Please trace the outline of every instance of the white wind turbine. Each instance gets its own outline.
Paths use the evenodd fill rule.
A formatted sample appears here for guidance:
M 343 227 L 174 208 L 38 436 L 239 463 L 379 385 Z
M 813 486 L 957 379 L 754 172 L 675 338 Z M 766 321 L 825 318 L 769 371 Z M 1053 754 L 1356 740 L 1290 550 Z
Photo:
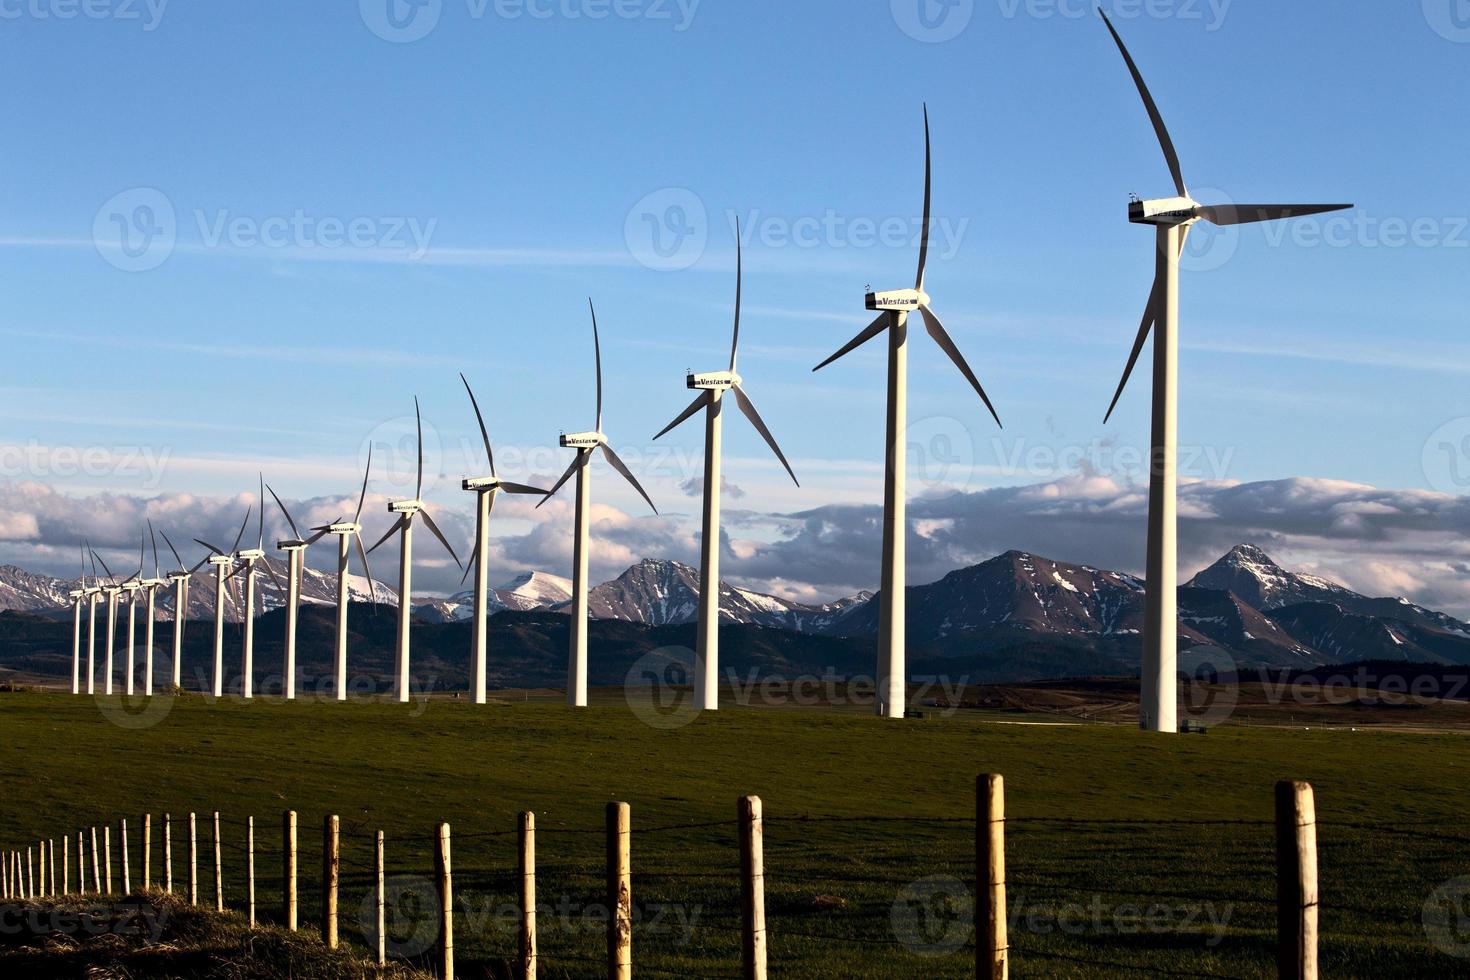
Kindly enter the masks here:
M 486 452 L 491 475 L 467 478 L 462 481 L 462 490 L 476 494 L 477 514 L 475 546 L 470 562 L 476 578 L 474 593 L 474 625 L 472 631 L 472 678 L 474 703 L 486 704 L 487 635 L 488 573 L 489 523 L 495 498 L 500 493 L 546 496 L 547 491 L 531 486 L 500 480 L 497 475 L 492 447 L 484 420 L 473 392 L 465 376 L 461 373 L 461 379 L 471 400 Z
M 866 308 L 882 312 L 873 322 L 836 353 L 812 370 L 819 370 L 887 330 L 889 343 L 888 357 L 884 524 L 879 614 L 880 618 L 877 699 L 877 714 L 891 718 L 904 718 L 906 697 L 905 615 L 907 364 L 907 322 L 911 313 L 918 310 L 929 334 L 966 378 L 997 422 L 999 418 L 984 389 L 929 304 L 931 299 L 925 291 L 925 271 L 929 247 L 931 216 L 931 155 L 927 107 L 924 108 L 925 162 L 924 201 L 917 277 L 914 288 L 866 294 Z
M 369 597 L 376 610 L 377 595 L 361 533 L 360 517 L 364 505 L 367 486 L 371 470 L 372 448 L 370 444 L 359 501 L 352 522 L 339 520 L 331 524 L 312 528 L 318 534 L 307 542 L 313 542 L 325 532 L 338 538 L 337 586 L 338 590 L 335 632 L 335 688 L 337 701 L 345 701 L 347 697 L 348 616 L 350 598 L 350 546 L 355 543 L 369 586 Z
M 127 597 L 128 610 L 127 647 L 125 657 L 126 669 L 124 691 L 130 698 L 135 692 L 136 660 L 136 626 L 137 594 L 143 587 L 143 572 L 146 542 L 146 537 L 140 530 L 140 559 L 137 571 L 122 584 L 121 588 Z
M 411 584 L 413 528 L 415 518 L 421 515 L 429 529 L 450 553 L 457 565 L 462 567 L 462 563 L 447 539 L 436 525 L 422 500 L 423 482 L 423 455 L 421 415 L 417 398 L 415 398 L 417 433 L 417 478 L 415 495 L 412 499 L 389 502 L 388 509 L 390 513 L 398 515 L 398 519 L 368 552 L 373 552 L 395 534 L 401 532 L 400 553 L 400 586 L 395 668 L 395 694 L 398 702 L 407 703 L 410 697 L 410 627 L 412 615 Z
M 716 710 L 718 706 L 719 671 L 719 581 L 721 484 L 722 478 L 722 417 L 725 391 L 733 392 L 737 405 L 765 440 L 795 483 L 799 484 L 790 465 L 741 385 L 742 377 L 736 372 L 740 324 L 742 281 L 742 256 L 738 221 L 736 227 L 737 261 L 737 286 L 732 344 L 728 370 L 686 376 L 686 387 L 700 391 L 693 402 L 672 422 L 653 438 L 658 439 L 703 409 L 705 413 L 705 446 L 698 633 L 696 651 L 694 689 L 696 710 Z
M 146 608 L 144 667 L 144 696 L 152 696 L 154 684 L 154 660 L 156 597 L 158 589 L 167 583 L 161 576 L 156 533 L 149 519 L 148 526 L 155 563 L 155 573 L 151 578 L 143 579 L 141 584 L 146 594 Z
M 181 686 L 182 646 L 188 606 L 189 588 L 192 576 L 196 571 L 209 561 L 209 557 L 204 558 L 192 568 L 186 568 L 178 552 L 165 532 L 160 532 L 179 566 L 178 570 L 170 572 L 167 577 L 167 581 L 173 583 L 175 587 L 172 649 L 171 688 L 177 691 Z
M 296 695 L 296 637 L 299 617 L 300 593 L 305 553 L 308 547 L 329 532 L 329 528 L 323 527 L 310 538 L 303 538 L 294 521 L 281 499 L 269 485 L 265 485 L 286 519 L 294 537 L 290 539 L 277 541 L 277 549 L 283 551 L 288 555 L 286 620 L 284 697 L 288 700 L 294 700 Z
M 236 562 L 236 553 L 253 509 L 248 507 L 246 515 L 229 554 L 215 546 L 196 538 L 195 542 L 209 550 L 210 554 L 206 559 L 207 563 L 214 567 L 216 576 L 215 599 L 215 630 L 212 680 L 211 687 L 213 698 L 223 697 L 224 665 L 223 661 L 225 604 L 227 593 L 227 583 Z
M 83 549 L 82 558 L 82 570 L 79 582 L 79 588 L 68 592 L 73 604 L 74 631 L 73 640 L 72 694 L 77 695 L 81 691 L 81 612 L 83 603 L 90 595 L 86 582 L 86 555 Z
M 262 506 L 258 513 L 258 540 L 255 548 L 235 552 L 236 566 L 230 578 L 243 574 L 245 579 L 243 610 L 242 669 L 241 694 L 244 699 L 253 699 L 253 677 L 254 673 L 253 648 L 256 596 L 256 582 L 255 565 L 262 562 L 280 592 L 286 589 L 265 557 L 263 528 L 264 514 L 264 486 L 263 473 L 260 477 L 260 491 L 257 498 Z
M 117 584 L 116 578 L 99 554 L 92 550 L 93 559 L 101 563 L 108 578 L 108 584 L 100 587 L 107 601 L 107 632 L 105 648 L 104 681 L 104 695 L 113 694 L 113 683 L 117 604 L 122 588 Z
M 102 590 L 96 568 L 96 554 L 91 552 L 89 542 L 84 542 L 84 569 L 83 588 L 88 604 L 88 624 L 87 669 L 86 694 L 93 695 L 95 690 L 95 671 L 96 609 Z M 87 553 L 92 553 L 92 573 L 93 583 L 89 587 L 85 582 L 85 565 Z
M 610 465 L 632 485 L 657 514 L 656 507 L 628 468 L 611 448 L 602 430 L 603 392 L 600 341 L 594 307 L 589 299 L 593 330 L 596 374 L 596 430 L 589 432 L 560 434 L 560 446 L 577 450 L 577 456 L 537 507 L 542 506 L 576 473 L 577 483 L 574 540 L 573 585 L 571 607 L 567 700 L 571 706 L 585 707 L 587 703 L 587 642 L 589 539 L 590 535 L 590 463 L 593 452 L 601 451 Z
M 1128 49 L 1104 12 L 1099 10 L 1132 76 L 1165 156 L 1178 196 L 1130 203 L 1129 222 L 1156 227 L 1156 271 L 1151 293 L 1127 365 L 1104 422 L 1111 416 L 1154 324 L 1160 327 L 1154 346 L 1148 533 L 1140 715 L 1140 727 L 1148 731 L 1177 732 L 1177 562 L 1176 539 L 1179 261 L 1191 226 L 1201 219 L 1223 227 L 1346 210 L 1351 204 L 1309 205 L 1202 205 L 1190 198 L 1175 147 L 1155 103 Z

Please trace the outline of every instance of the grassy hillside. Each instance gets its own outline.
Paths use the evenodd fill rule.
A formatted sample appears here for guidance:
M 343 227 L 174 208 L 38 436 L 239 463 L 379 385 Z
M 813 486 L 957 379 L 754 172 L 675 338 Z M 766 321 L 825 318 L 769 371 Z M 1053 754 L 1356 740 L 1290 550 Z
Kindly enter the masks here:
M 122 816 L 173 813 L 175 878 L 182 881 L 187 848 L 178 826 L 187 810 L 224 812 L 225 896 L 236 908 L 243 898 L 243 819 L 256 817 L 262 916 L 279 916 L 279 818 L 285 807 L 300 811 L 305 918 L 314 917 L 321 817 L 340 813 L 344 830 L 344 935 L 365 945 L 361 904 L 370 889 L 372 831 L 387 831 L 389 875 L 404 877 L 390 932 L 416 954 L 429 910 L 412 896 L 428 882 L 434 822 L 453 823 L 458 909 L 456 940 L 462 962 L 491 963 L 514 954 L 515 814 L 533 808 L 538 818 L 544 976 L 595 976 L 601 957 L 602 807 L 614 799 L 632 804 L 636 964 L 685 976 L 738 975 L 738 851 L 732 823 L 739 794 L 759 793 L 766 805 L 768 898 L 773 969 L 788 977 L 966 976 L 972 960 L 963 907 L 973 876 L 973 781 L 978 772 L 1001 771 L 1008 785 L 1010 885 L 1017 975 L 1058 977 L 1161 975 L 1260 977 L 1273 975 L 1272 786 L 1279 777 L 1307 778 L 1316 786 L 1320 815 L 1325 973 L 1337 977 L 1465 976 L 1469 963 L 1435 952 L 1421 921 L 1434 888 L 1470 871 L 1470 836 L 1461 830 L 1470 757 L 1461 735 L 1219 728 L 1206 735 L 1161 739 L 1116 726 L 1021 726 L 969 714 L 885 724 L 851 711 L 735 709 L 672 730 L 648 726 L 619 697 L 580 713 L 547 702 L 478 707 L 444 699 L 413 705 L 158 700 L 158 716 L 125 714 L 119 701 L 38 694 L 0 694 L 0 844 L 8 846 Z M 201 820 L 201 855 L 212 852 Z

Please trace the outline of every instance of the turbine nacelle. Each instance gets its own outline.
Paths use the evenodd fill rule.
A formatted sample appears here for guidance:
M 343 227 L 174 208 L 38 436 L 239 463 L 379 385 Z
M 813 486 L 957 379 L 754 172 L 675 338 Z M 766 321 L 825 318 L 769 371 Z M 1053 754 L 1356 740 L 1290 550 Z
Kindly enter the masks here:
M 288 540 L 278 541 L 276 545 L 277 549 L 284 552 L 301 551 L 307 550 L 308 542 L 301 540 L 292 539 Z
M 191 577 L 190 573 L 184 571 L 170 572 L 167 577 L 167 582 L 176 583 L 184 581 L 188 581 Z
M 409 515 L 413 515 L 423 510 L 425 504 L 420 500 L 415 499 L 411 500 L 394 501 L 388 504 L 388 512 L 394 514 Z
M 233 565 L 235 561 L 234 556 L 214 554 L 207 559 L 207 563 L 218 568 L 225 568 Z
M 470 492 L 486 492 L 500 489 L 502 482 L 495 476 L 483 476 L 481 477 L 467 478 L 462 481 L 462 490 Z
M 142 589 L 143 585 L 140 581 L 136 581 L 123 584 L 119 587 L 120 591 L 128 593 L 130 596 Z
M 261 549 L 249 549 L 238 552 L 235 557 L 239 560 L 250 563 L 261 560 L 265 558 L 265 551 Z
M 689 389 L 696 390 L 716 390 L 720 391 L 729 390 L 740 384 L 743 379 L 739 374 L 733 371 L 719 371 L 699 374 L 691 373 L 686 376 L 686 384 Z
M 361 532 L 361 525 L 354 522 L 339 522 L 327 526 L 327 532 L 334 535 L 352 535 Z
M 1129 202 L 1129 220 L 1133 223 L 1161 226 L 1183 225 L 1199 219 L 1201 206 L 1189 197 L 1172 197 L 1160 199 Z
M 591 432 L 571 433 L 561 433 L 559 443 L 562 448 L 572 448 L 580 450 L 593 450 L 605 444 L 607 440 L 604 434 L 598 431 Z
M 927 306 L 931 300 L 928 294 L 921 290 L 911 288 L 884 292 L 870 292 L 865 295 L 865 309 L 877 311 L 914 312 L 921 306 Z
M 155 589 L 165 584 L 165 580 L 160 578 L 150 578 L 142 581 L 142 587 L 149 589 Z
M 95 597 L 103 594 L 103 590 L 101 586 L 86 586 L 82 591 L 87 597 Z
M 68 593 L 69 598 L 75 600 L 79 600 L 88 594 L 86 590 L 73 590 Z

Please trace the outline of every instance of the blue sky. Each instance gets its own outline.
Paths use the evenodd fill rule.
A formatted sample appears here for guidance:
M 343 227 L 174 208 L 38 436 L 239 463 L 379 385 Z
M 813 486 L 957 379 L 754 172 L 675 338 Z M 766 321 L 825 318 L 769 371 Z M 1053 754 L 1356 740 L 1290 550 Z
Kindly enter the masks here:
M 730 426 L 727 472 L 743 508 L 773 515 L 877 500 L 882 418 L 881 344 L 812 376 L 809 369 L 863 326 L 862 287 L 906 285 L 917 259 L 906 234 L 869 242 L 864 225 L 918 216 L 925 100 L 934 126 L 936 242 L 928 289 L 1007 423 L 1002 434 L 928 338 L 914 336 L 910 409 L 921 443 L 959 453 L 928 488 L 977 491 L 1065 477 L 1083 457 L 1121 481 L 1147 434 L 1147 375 L 1138 376 L 1110 426 L 1101 425 L 1152 278 L 1150 235 L 1125 221 L 1126 195 L 1165 196 L 1169 176 L 1122 63 L 1097 17 L 1071 0 L 739 2 L 724 0 L 450 0 L 224 5 L 5 0 L 0 3 L 0 76 L 9 98 L 0 149 L 0 335 L 7 342 L 6 481 L 37 481 L 71 496 L 247 493 L 259 467 L 288 500 L 350 493 L 369 441 L 396 442 L 419 394 L 444 474 L 429 495 L 456 509 L 474 424 L 455 371 L 471 375 L 494 438 L 531 478 L 560 472 L 557 430 L 591 427 L 591 358 L 585 297 L 594 296 L 603 328 L 609 437 L 638 464 L 662 510 L 694 519 L 697 503 L 678 488 L 698 465 L 699 426 L 671 436 L 672 462 L 648 441 L 686 403 L 683 370 L 720 368 L 727 348 L 734 265 L 732 215 L 748 229 L 743 369 L 751 393 L 804 480 L 792 489 L 748 426 Z M 1464 492 L 1436 447 L 1467 412 L 1470 213 L 1461 181 L 1470 138 L 1452 109 L 1470 82 L 1470 12 L 1446 2 L 1369 4 L 1111 0 L 1107 4 L 1157 97 L 1198 197 L 1208 201 L 1356 201 L 1357 211 L 1292 230 L 1251 229 L 1204 242 L 1184 274 L 1182 444 L 1200 449 L 1201 477 L 1245 482 L 1307 476 L 1393 489 Z M 694 232 L 659 271 L 644 215 Z M 116 219 L 162 229 L 138 259 L 118 250 Z M 56 449 L 110 453 L 104 467 L 70 468 Z M 601 500 L 638 516 L 632 494 L 604 479 Z M 528 533 L 536 518 L 512 513 L 505 533 Z M 401 489 L 385 470 L 374 492 Z M 23 529 L 9 555 L 28 557 Z

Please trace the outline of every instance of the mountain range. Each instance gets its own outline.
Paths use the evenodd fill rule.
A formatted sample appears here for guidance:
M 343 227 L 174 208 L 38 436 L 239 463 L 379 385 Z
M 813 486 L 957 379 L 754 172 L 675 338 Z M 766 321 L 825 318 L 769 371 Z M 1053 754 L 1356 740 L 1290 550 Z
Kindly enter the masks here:
M 907 590 L 907 624 L 910 648 L 918 657 L 990 659 L 999 676 L 1034 677 L 1126 672 L 1137 668 L 1144 606 L 1143 581 L 1130 575 L 1013 551 Z M 1325 579 L 1284 569 L 1259 548 L 1245 543 L 1236 547 L 1179 589 L 1180 649 L 1203 646 L 1222 648 L 1243 664 L 1295 667 L 1370 660 L 1470 665 L 1470 624 L 1403 599 L 1367 597 Z M 867 640 L 877 632 L 879 605 L 868 592 L 820 605 L 809 605 L 721 583 L 721 618 L 728 624 L 797 634 L 783 645 L 783 656 L 798 656 L 804 638 Z M 589 609 L 593 619 L 649 629 L 680 626 L 697 619 L 698 570 L 676 562 L 644 559 L 616 578 L 590 589 Z M 62 617 L 70 607 L 66 595 L 77 583 L 0 566 L 0 609 Z M 571 583 L 554 575 L 530 571 L 491 591 L 490 613 L 566 613 Z M 415 603 L 415 617 L 430 623 L 455 625 L 473 618 L 472 592 Z M 303 580 L 303 601 L 308 606 L 335 605 L 335 574 L 308 569 Z M 188 619 L 211 618 L 214 587 L 210 572 L 199 572 L 191 586 Z M 266 574 L 257 590 L 257 616 L 278 609 L 282 600 Z M 367 581 L 355 576 L 350 583 L 354 602 L 369 601 Z M 159 616 L 171 618 L 171 591 L 160 592 Z M 393 591 L 378 583 L 378 604 L 397 605 Z

